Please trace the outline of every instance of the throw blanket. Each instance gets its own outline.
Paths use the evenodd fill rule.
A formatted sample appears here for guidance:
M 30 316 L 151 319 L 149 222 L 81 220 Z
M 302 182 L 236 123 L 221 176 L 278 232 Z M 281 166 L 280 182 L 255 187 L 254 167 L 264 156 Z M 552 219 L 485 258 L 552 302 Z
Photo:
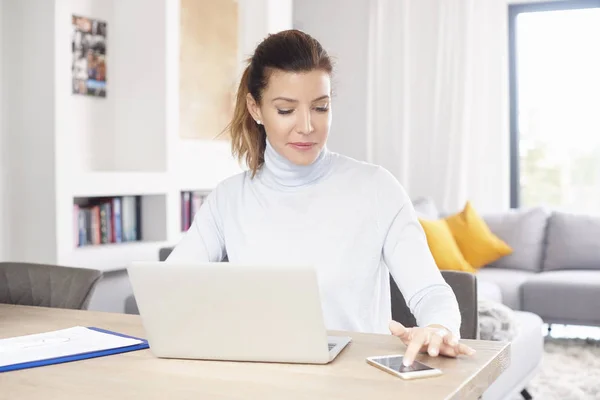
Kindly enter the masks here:
M 516 336 L 517 330 L 516 321 L 514 317 L 514 311 L 508 307 L 498 302 L 485 299 L 478 300 L 478 313 L 480 336 L 480 340 L 510 341 Z

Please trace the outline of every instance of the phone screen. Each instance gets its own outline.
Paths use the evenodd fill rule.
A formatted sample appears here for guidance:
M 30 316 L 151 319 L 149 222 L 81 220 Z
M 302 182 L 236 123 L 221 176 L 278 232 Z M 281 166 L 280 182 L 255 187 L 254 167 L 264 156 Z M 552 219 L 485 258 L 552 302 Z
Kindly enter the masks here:
M 402 364 L 403 356 L 396 356 L 394 357 L 384 357 L 374 358 L 373 361 L 393 370 L 402 373 L 431 370 L 434 369 L 417 361 L 413 361 L 412 365 L 407 367 Z

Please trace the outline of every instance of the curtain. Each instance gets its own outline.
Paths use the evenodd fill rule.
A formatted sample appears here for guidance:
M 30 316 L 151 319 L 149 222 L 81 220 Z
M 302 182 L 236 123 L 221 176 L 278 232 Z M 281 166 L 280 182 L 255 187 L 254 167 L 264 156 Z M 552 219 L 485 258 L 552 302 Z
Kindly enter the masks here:
M 412 198 L 424 196 L 431 197 L 439 208 L 449 212 L 460 209 L 468 199 L 483 211 L 507 208 L 509 203 L 509 149 L 507 81 L 507 7 L 506 0 L 373 0 L 370 5 L 367 95 L 367 159 L 388 168 L 401 182 Z

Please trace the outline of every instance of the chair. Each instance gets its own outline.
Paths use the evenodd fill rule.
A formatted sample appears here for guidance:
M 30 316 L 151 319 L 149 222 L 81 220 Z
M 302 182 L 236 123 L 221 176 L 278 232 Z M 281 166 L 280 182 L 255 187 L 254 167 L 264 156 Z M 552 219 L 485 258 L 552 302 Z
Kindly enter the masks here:
M 99 270 L 32 263 L 10 262 L 0 262 L 0 303 L 11 304 L 73 309 L 86 309 L 94 289 L 102 274 Z
M 164 247 L 159 249 L 159 261 L 161 261 L 161 262 L 166 260 L 173 250 L 173 247 Z
M 478 339 L 479 335 L 478 316 L 477 280 L 475 275 L 466 272 L 450 271 L 441 271 L 442 275 L 454 292 L 457 298 L 462 321 L 460 330 L 461 338 L 466 339 Z M 416 321 L 406 304 L 405 300 L 393 279 L 390 275 L 390 280 L 392 308 L 392 318 L 397 321 L 408 327 L 416 326 Z

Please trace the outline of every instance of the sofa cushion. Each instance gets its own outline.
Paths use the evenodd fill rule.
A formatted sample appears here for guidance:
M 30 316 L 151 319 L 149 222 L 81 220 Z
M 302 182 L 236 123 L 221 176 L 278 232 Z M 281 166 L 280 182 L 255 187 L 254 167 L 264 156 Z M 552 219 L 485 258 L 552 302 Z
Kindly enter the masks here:
M 463 256 L 445 220 L 429 220 L 419 218 L 419 221 L 426 235 L 427 242 L 431 253 L 434 259 L 436 264 L 440 270 L 448 270 L 470 272 L 476 272 Z
M 548 224 L 547 243 L 545 257 L 542 270 L 547 271 L 565 269 L 591 269 L 600 270 L 600 217 L 595 217 L 584 215 L 571 214 L 560 212 L 554 212 L 549 219 Z
M 446 221 L 464 257 L 471 266 L 476 269 L 480 268 L 512 253 L 512 249 L 503 241 L 491 232 L 484 220 L 483 220 L 468 200 L 463 210 L 445 218 Z
M 512 254 L 505 256 L 483 268 L 493 267 L 514 269 L 535 272 L 542 270 L 541 269 L 546 228 L 549 215 L 549 211 L 544 208 L 539 207 L 537 208 L 511 210 L 500 213 L 483 215 L 484 219 L 491 231 L 511 247 L 513 251 Z
M 496 284 L 500 289 L 502 293 L 502 303 L 514 310 L 518 310 L 522 309 L 522 298 L 520 288 L 523 283 L 532 277 L 536 276 L 536 273 L 524 271 L 516 270 L 493 268 L 481 268 L 476 274 L 478 282 L 491 282 Z
M 570 324 L 600 325 L 600 275 L 600 271 L 578 270 L 569 270 L 565 271 L 554 271 L 537 274 L 524 283 L 522 288 L 523 294 L 523 309 L 537 314 L 542 317 L 545 321 L 550 322 Z

